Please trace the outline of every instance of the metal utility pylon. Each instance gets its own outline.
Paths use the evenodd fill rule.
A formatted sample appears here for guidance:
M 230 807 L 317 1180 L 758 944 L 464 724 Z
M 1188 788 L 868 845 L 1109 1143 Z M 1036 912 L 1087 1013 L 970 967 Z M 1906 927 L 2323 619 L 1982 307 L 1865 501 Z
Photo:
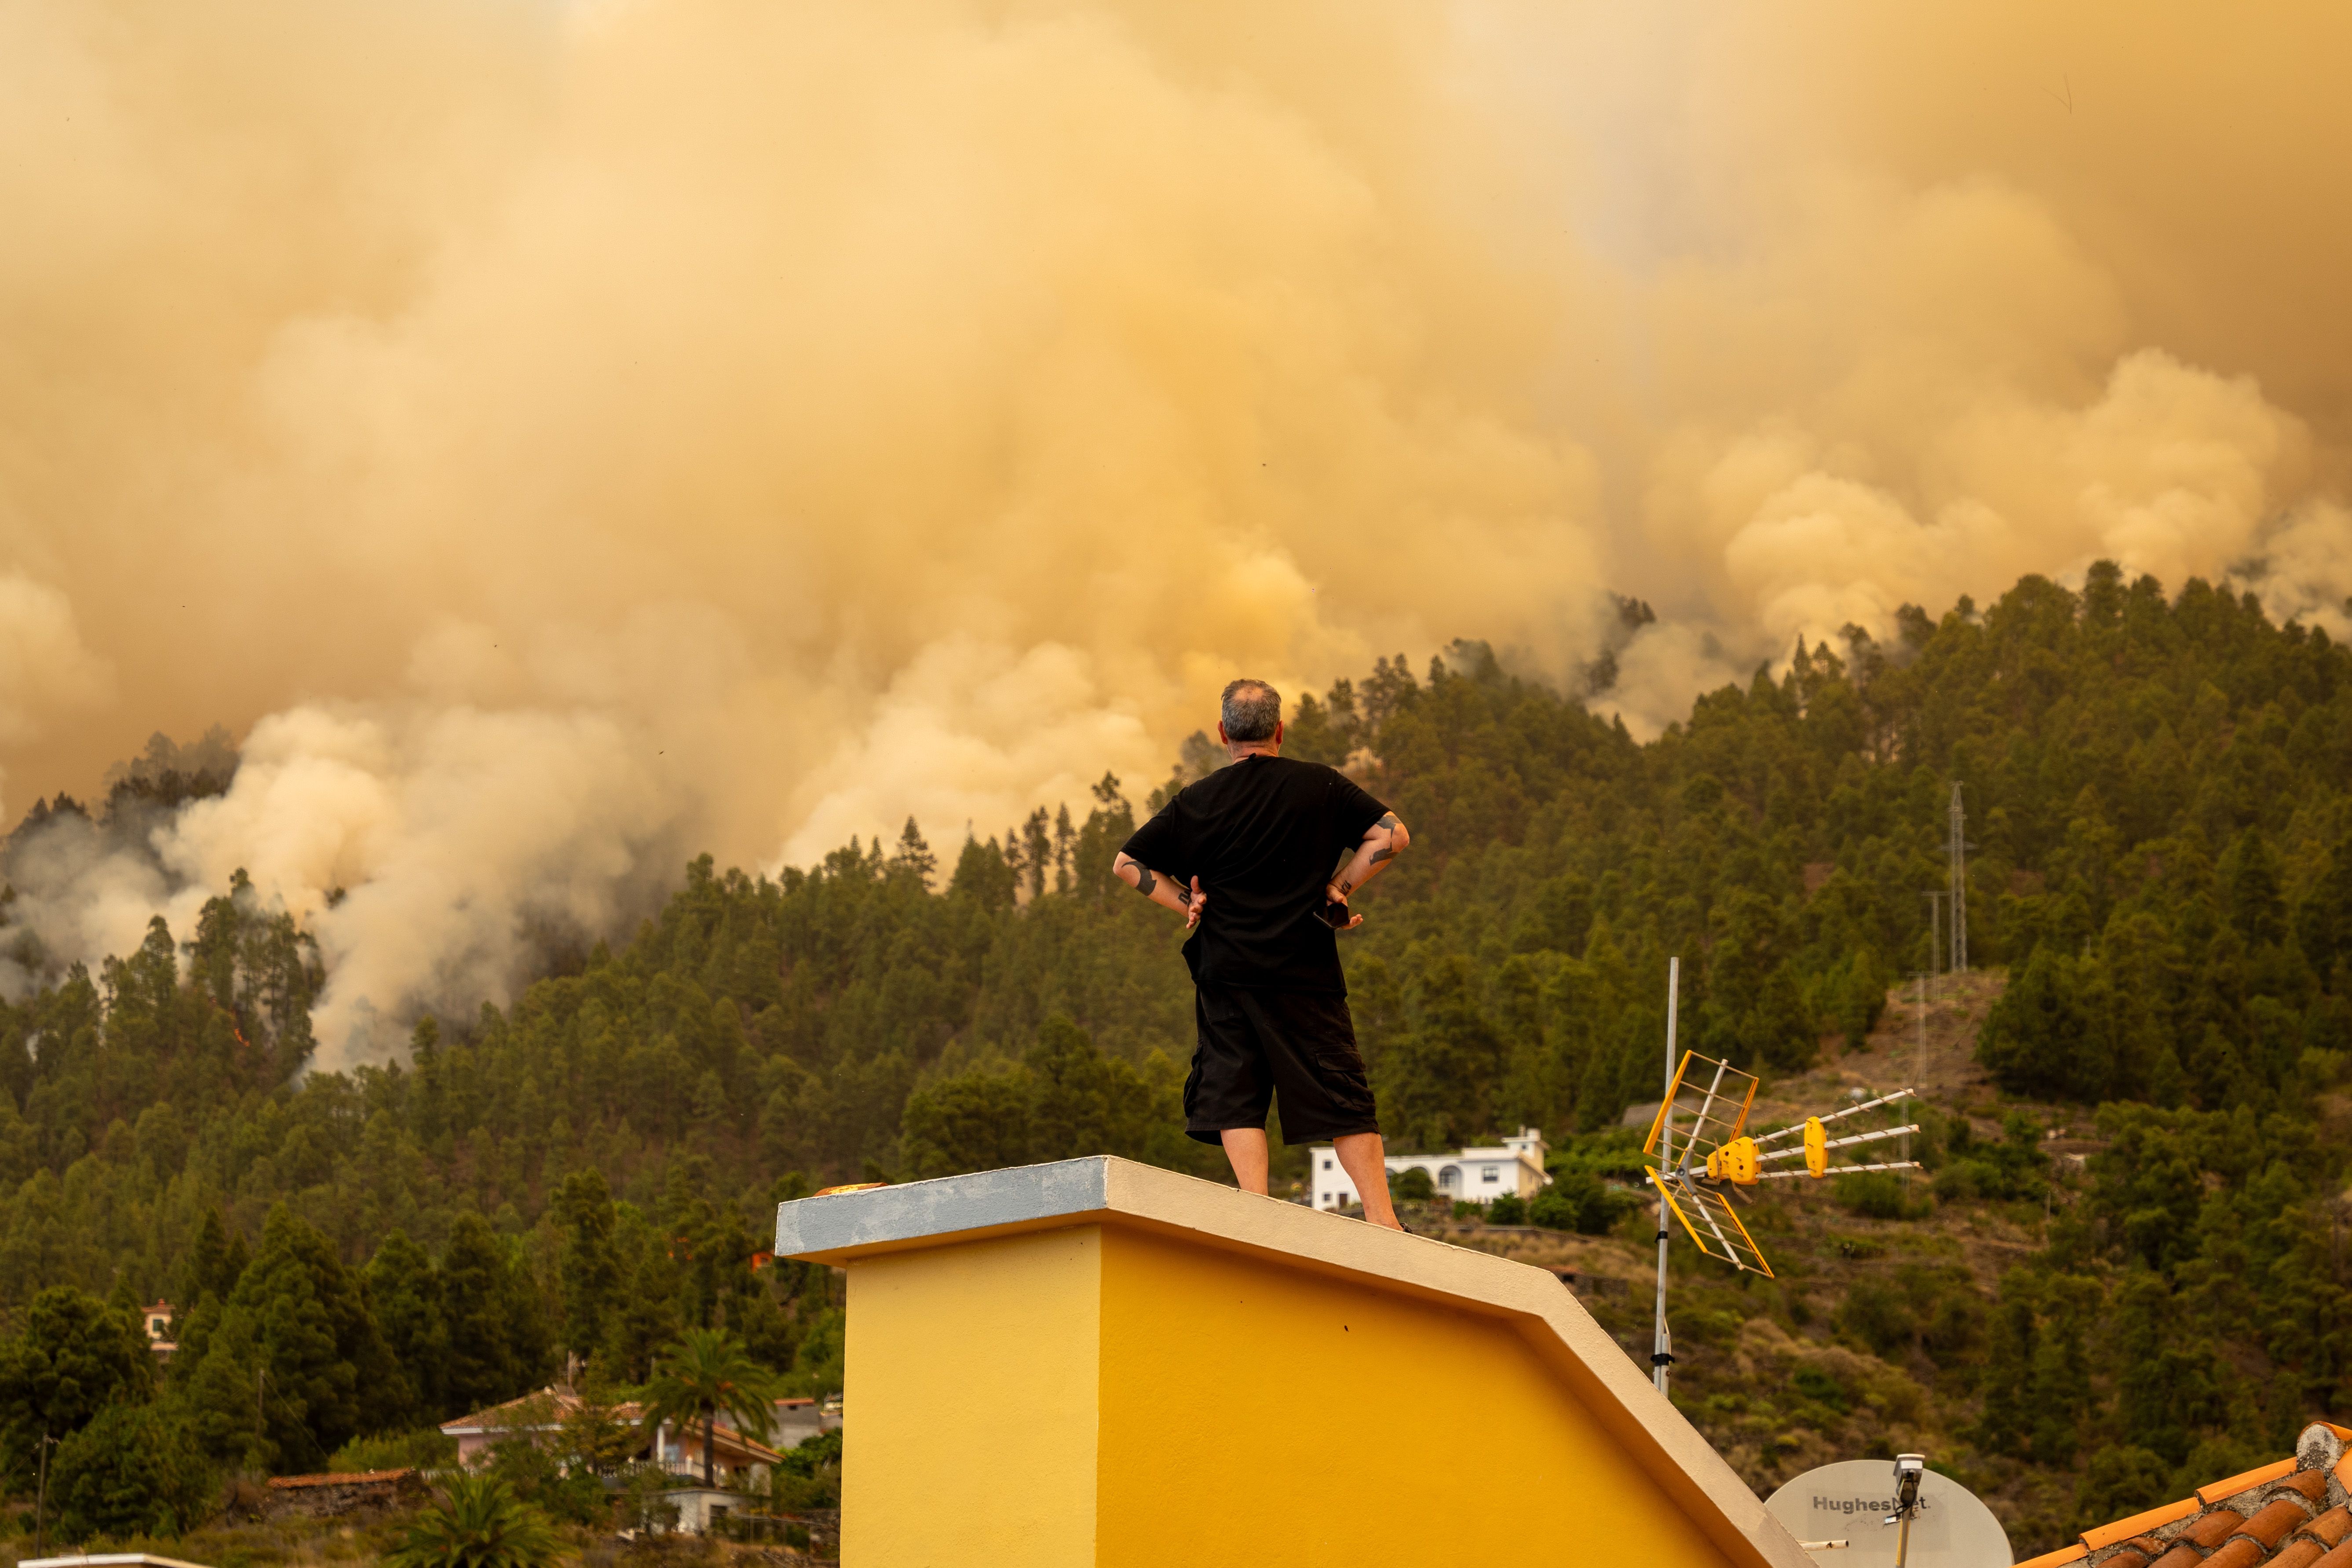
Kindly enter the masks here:
M 1966 973 L 1968 966 L 1965 839 L 1965 814 L 1962 799 L 1962 784 L 1953 783 L 1948 815 L 1948 906 L 1950 913 L 1950 956 L 1947 967 L 1951 973 Z

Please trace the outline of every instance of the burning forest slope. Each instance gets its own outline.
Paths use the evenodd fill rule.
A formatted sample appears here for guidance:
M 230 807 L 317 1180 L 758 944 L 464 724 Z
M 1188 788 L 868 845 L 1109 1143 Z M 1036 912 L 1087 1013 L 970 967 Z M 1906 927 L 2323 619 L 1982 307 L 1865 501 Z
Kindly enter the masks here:
M 1656 1095 L 1666 958 L 1682 957 L 1684 1040 L 1764 1073 L 1769 1104 L 1795 1111 L 1853 1077 L 1885 1087 L 1908 1074 L 1916 1032 L 1903 978 L 1924 963 L 1953 783 L 1969 807 L 1972 975 L 1948 985 L 1929 1035 L 1927 1178 L 1774 1195 L 1759 1236 L 1785 1265 L 1773 1282 L 1690 1273 L 1675 1317 L 1688 1367 L 1676 1394 L 1759 1487 L 1818 1458 L 1899 1442 L 1925 1447 L 2000 1501 L 2024 1546 L 2276 1451 L 2310 1414 L 2352 1410 L 2352 1336 L 2338 1223 L 2352 1009 L 2352 658 L 2320 633 L 2272 623 L 2252 598 L 2194 581 L 2174 594 L 2101 567 L 2074 593 L 2036 577 L 1882 646 L 1859 634 L 1711 694 L 1650 743 L 1462 643 L 1422 673 L 1397 659 L 1292 705 L 1290 754 L 1346 764 L 1412 825 L 1415 849 L 1370 895 L 1347 961 L 1360 1032 L 1393 1142 L 1427 1149 L 1533 1123 L 1555 1141 L 1554 1246 L 1624 1277 L 1625 1110 Z M 0 1014 L 0 1383 L 41 1334 L 167 1294 L 184 1311 L 169 1376 L 135 1389 L 216 1468 L 315 1469 L 354 1437 L 411 1428 L 543 1384 L 570 1353 L 624 1385 L 685 1325 L 723 1325 L 803 1390 L 838 1386 L 841 1320 L 824 1277 L 763 1257 L 765 1206 L 823 1181 L 904 1178 L 1108 1151 L 1214 1175 L 1213 1156 L 1176 1131 L 1191 1000 L 1174 924 L 1106 875 L 1145 790 L 1106 775 L 1084 805 L 935 849 L 917 826 L 768 879 L 696 860 L 654 919 L 556 964 L 508 1005 L 415 1021 L 406 1061 L 342 1072 L 312 1069 L 305 1043 L 322 971 L 301 927 L 238 886 L 92 974 L 17 951 L 21 989 Z M 250 1390 L 309 1387 L 255 1431 Z M 286 1313 L 318 1315 L 315 1334 L 263 1333 Z M 1163 790 L 1214 760 L 1195 745 Z M 1603 1301 L 1634 1332 L 1645 1304 Z

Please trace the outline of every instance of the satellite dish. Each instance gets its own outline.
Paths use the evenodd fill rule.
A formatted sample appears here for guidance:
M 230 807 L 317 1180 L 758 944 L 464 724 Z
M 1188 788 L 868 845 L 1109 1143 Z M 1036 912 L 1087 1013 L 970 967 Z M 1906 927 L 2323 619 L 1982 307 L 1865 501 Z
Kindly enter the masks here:
M 1782 1485 L 1767 1501 L 1768 1511 L 1802 1542 L 1844 1539 L 1846 1550 L 1815 1552 L 1812 1558 L 1824 1568 L 1895 1568 L 1899 1529 L 1883 1522 L 1896 1507 L 1891 1459 L 1837 1462 L 1808 1471 Z M 1986 1505 L 1958 1483 L 1930 1469 L 1923 1479 L 1909 1536 L 1906 1568 L 2009 1568 L 2015 1559 L 2004 1528 Z

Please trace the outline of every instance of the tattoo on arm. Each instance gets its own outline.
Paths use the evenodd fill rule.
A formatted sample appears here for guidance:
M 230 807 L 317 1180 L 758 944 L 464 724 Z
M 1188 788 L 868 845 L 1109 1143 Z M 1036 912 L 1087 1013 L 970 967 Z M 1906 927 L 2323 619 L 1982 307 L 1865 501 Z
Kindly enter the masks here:
M 1153 893 L 1157 885 L 1155 876 L 1149 868 L 1141 866 L 1139 862 L 1139 878 L 1136 889 L 1142 895 L 1149 899 Z
M 1370 858 L 1369 864 L 1375 866 L 1396 857 L 1397 851 L 1391 847 L 1384 847 L 1374 852 Z
M 1393 812 L 1387 812 L 1374 826 L 1392 830 L 1400 825 L 1399 820 Z

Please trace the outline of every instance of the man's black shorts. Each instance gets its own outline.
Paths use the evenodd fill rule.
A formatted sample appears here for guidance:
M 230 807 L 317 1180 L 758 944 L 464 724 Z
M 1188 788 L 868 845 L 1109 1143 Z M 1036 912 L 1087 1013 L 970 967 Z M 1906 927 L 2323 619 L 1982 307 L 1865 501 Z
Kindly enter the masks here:
M 1287 1144 L 1325 1142 L 1340 1135 L 1378 1131 L 1374 1101 L 1355 1041 L 1346 997 L 1337 994 L 1199 984 L 1196 989 L 1198 1047 L 1183 1093 L 1189 1137 L 1216 1144 L 1224 1130 L 1265 1126 L 1269 1104 L 1279 1094 L 1282 1137 Z

